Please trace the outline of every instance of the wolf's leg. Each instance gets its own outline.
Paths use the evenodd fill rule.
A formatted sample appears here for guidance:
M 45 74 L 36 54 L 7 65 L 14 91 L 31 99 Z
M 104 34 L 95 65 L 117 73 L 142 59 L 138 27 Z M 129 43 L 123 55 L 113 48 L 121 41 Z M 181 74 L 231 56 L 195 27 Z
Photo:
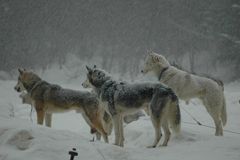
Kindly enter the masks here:
M 51 127 L 52 121 L 52 114 L 50 113 L 46 113 L 45 116 L 46 116 L 45 119 L 45 124 L 47 127 Z
M 148 107 L 144 107 L 144 109 L 145 113 L 149 116 L 150 115 L 149 110 L 149 108 Z
M 99 142 L 101 139 L 101 134 L 98 132 L 96 132 L 96 138 Z
M 96 135 L 96 139 L 100 141 L 101 139 L 101 134 L 103 133 L 99 132 L 99 129 L 95 128 L 95 127 L 92 121 L 88 118 L 91 118 L 87 116 L 85 112 L 82 112 L 82 116 L 86 122 L 90 127 L 91 129 L 90 128 L 90 133 L 93 134 L 95 133 Z M 95 119 L 94 117 L 93 119 Z
M 101 140 L 101 135 L 103 137 L 104 141 L 104 142 L 108 143 L 108 135 L 107 134 L 101 125 L 102 124 L 96 124 L 95 122 L 94 127 L 96 127 L 97 133 L 96 131 L 96 136 L 97 140 L 101 141 L 99 140 Z
M 169 129 L 168 121 L 166 120 L 164 120 L 162 125 L 164 133 L 165 138 L 164 139 L 163 146 L 167 146 L 169 140 L 171 135 L 171 133 Z
M 37 123 L 43 125 L 44 118 L 45 114 L 43 102 L 39 101 L 36 101 L 35 103 L 35 107 L 37 114 Z
M 120 130 L 119 134 L 120 132 L 119 139 L 119 144 L 122 148 L 124 145 L 124 137 L 123 124 L 123 116 L 121 115 L 119 119 L 119 132 Z
M 148 148 L 155 148 L 159 142 L 161 138 L 162 135 L 161 130 L 161 126 L 160 128 L 161 124 L 160 118 L 159 118 L 155 116 L 150 112 L 151 114 L 150 113 L 151 117 L 152 123 L 155 130 L 155 139 L 152 145 L 148 146 Z
M 209 105 L 208 101 L 205 99 L 202 100 L 202 101 L 208 112 L 213 119 L 215 124 L 216 129 L 215 131 L 215 135 L 218 136 L 223 136 L 223 130 L 221 118 L 221 110 L 217 108 L 219 108 L 220 107 L 215 107 L 211 105 Z
M 108 135 L 111 135 L 112 129 L 113 127 L 112 120 L 111 120 L 105 124 L 105 129 L 106 127 L 105 131 L 106 130 Z
M 216 113 L 215 114 L 212 110 L 210 113 L 210 114 L 212 117 L 214 121 L 216 127 L 215 136 L 223 136 L 223 131 L 222 122 L 220 116 L 220 114 Z
M 105 131 L 103 126 L 101 122 L 101 120 L 95 118 L 92 122 L 94 128 L 96 128 L 98 134 L 99 132 L 102 136 L 105 142 L 108 143 L 108 135 L 106 131 Z M 97 133 L 96 135 L 98 136 Z
M 108 136 L 106 132 L 105 132 L 103 133 L 102 134 L 103 138 L 105 143 L 109 143 Z
M 102 116 L 101 121 L 103 125 L 104 129 L 107 133 L 109 136 L 111 134 L 112 130 L 112 120 L 110 116 L 107 112 L 103 111 L 105 112 L 101 114 L 103 114 L 103 118 Z
M 118 145 L 120 146 L 119 141 L 120 143 L 119 139 L 120 141 L 120 123 L 119 125 L 120 120 L 118 119 L 120 119 L 120 115 L 116 115 L 118 114 L 112 116 L 114 117 L 112 117 L 114 129 L 115 135 L 115 143 L 113 144 Z
M 43 110 L 38 110 L 36 111 L 37 113 L 37 124 L 43 125 L 44 117 L 45 114 Z
M 108 136 L 107 131 L 105 131 L 103 124 L 101 120 L 102 119 L 98 119 L 96 124 L 98 132 L 102 133 L 101 134 L 100 137 L 102 135 L 103 138 L 105 143 L 106 143 L 110 142 L 108 140 Z

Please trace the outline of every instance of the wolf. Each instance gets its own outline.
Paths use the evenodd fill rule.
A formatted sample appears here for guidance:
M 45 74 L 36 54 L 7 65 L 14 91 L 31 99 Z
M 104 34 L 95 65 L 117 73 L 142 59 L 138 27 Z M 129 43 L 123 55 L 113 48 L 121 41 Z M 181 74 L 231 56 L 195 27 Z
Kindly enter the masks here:
M 153 126 L 155 130 L 155 139 L 153 143 L 150 147 L 156 147 L 158 144 L 162 135 L 161 130 L 162 126 L 165 136 L 164 141 L 162 145 L 166 147 L 170 137 L 171 133 L 169 127 L 172 126 L 173 131 L 178 132 L 180 131 L 180 110 L 177 97 L 173 91 L 169 88 L 165 86 L 160 83 L 149 83 L 145 82 L 141 83 L 121 83 L 120 81 L 114 80 L 112 76 L 105 71 L 96 67 L 92 68 L 86 66 L 87 70 L 87 80 L 83 83 L 90 83 L 93 89 L 96 93 L 98 97 L 102 107 L 110 114 L 112 118 L 115 135 L 115 145 L 123 147 L 124 143 L 123 126 L 123 116 L 134 113 L 147 106 L 150 111 L 150 114 Z
M 109 115 L 105 112 L 104 111 L 103 121 L 103 125 L 105 125 L 104 128 L 108 131 L 108 135 L 110 135 L 111 134 L 112 126 L 111 120 Z M 31 98 L 30 94 L 26 92 L 22 92 L 19 96 L 22 100 L 22 104 L 27 104 L 32 106 L 33 104 L 33 100 Z M 96 134 L 97 140 L 100 140 L 101 138 L 101 134 L 94 128 L 93 127 L 86 116 L 85 115 L 84 113 L 83 117 L 84 119 L 91 128 L 90 129 L 90 133 L 92 134 Z M 45 124 L 47 127 L 51 127 L 52 121 L 52 113 L 46 113 L 45 118 Z M 47 117 L 48 115 L 48 119 Z
M 154 52 L 150 52 L 147 56 L 146 60 L 145 60 L 143 69 L 141 71 L 144 75 L 148 72 L 152 71 L 158 79 L 161 82 L 173 89 L 179 98 L 187 102 L 193 98 L 197 98 L 201 100 L 207 111 L 213 119 L 216 127 L 215 132 L 215 136 L 223 136 L 223 126 L 225 126 L 227 121 L 227 115 L 223 84 L 222 82 L 205 77 L 200 76 L 192 74 L 175 67 L 169 63 L 165 57 Z
M 141 117 L 146 115 L 142 112 L 142 110 L 139 111 L 133 114 L 129 114 L 123 117 L 123 121 L 127 124 L 128 124 L 134 121 L 136 121 Z M 90 85 L 89 81 L 85 80 L 82 84 L 82 87 L 85 88 L 92 88 L 91 83 Z M 147 115 L 149 115 L 148 112 L 148 111 L 145 107 L 144 109 Z M 121 83 L 123 83 L 122 81 Z
M 111 132 L 112 125 L 110 117 L 99 105 L 99 102 L 95 94 L 88 91 L 80 91 L 65 89 L 55 84 L 51 84 L 43 80 L 36 74 L 32 72 L 25 69 L 18 69 L 19 73 L 18 81 L 14 89 L 19 92 L 27 91 L 27 94 L 21 94 L 20 96 L 22 97 L 23 103 L 27 103 L 33 105 L 36 111 L 37 115 L 37 123 L 42 125 L 45 118 L 45 125 L 51 128 L 52 113 L 57 113 L 66 112 L 72 110 L 76 111 L 78 113 L 82 113 L 82 115 L 85 120 L 90 127 L 92 132 L 97 132 L 97 139 L 100 140 L 101 135 L 106 143 L 108 143 L 108 136 Z

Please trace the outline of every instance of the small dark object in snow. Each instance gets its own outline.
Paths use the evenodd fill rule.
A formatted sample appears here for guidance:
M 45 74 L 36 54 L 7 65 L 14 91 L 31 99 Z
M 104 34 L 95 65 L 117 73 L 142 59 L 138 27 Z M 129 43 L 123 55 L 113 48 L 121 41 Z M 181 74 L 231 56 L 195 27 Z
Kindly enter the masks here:
M 95 128 L 91 128 L 90 133 L 93 134 L 97 132 L 97 130 Z
M 69 151 L 70 159 L 70 160 L 74 160 L 74 157 L 79 155 L 78 154 L 76 151 L 76 148 L 71 149 L 74 151 Z

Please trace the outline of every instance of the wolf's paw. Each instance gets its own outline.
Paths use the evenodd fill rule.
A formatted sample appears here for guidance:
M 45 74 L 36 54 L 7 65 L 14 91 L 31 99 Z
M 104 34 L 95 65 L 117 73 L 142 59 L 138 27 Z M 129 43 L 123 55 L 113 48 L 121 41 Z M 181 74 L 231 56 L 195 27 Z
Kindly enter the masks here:
M 93 138 L 88 141 L 90 142 L 94 142 L 95 140 L 94 136 Z
M 223 136 L 223 135 L 222 131 L 221 133 L 215 133 L 215 136 Z
M 160 146 L 163 147 L 167 147 L 167 144 L 164 143 Z
M 147 146 L 147 148 L 156 148 L 156 145 L 149 145 L 151 146 Z
M 115 143 L 112 145 L 120 146 L 118 147 L 123 147 L 125 145 L 121 144 L 117 144 Z

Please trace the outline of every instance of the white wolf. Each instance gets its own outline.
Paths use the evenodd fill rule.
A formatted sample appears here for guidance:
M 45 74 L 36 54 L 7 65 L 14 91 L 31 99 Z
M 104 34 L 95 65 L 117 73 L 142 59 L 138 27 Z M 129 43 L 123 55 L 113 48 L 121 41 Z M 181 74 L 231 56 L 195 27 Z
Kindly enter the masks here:
M 202 102 L 213 119 L 216 127 L 215 136 L 223 136 L 223 129 L 222 125 L 226 125 L 227 120 L 226 105 L 225 99 L 223 91 L 223 84 L 219 83 L 219 82 L 212 79 L 195 75 L 179 69 L 173 66 L 168 62 L 164 56 L 152 52 L 148 54 L 145 62 L 143 70 L 140 72 L 145 73 L 152 71 L 157 76 L 159 81 L 167 85 L 172 88 L 180 99 L 187 101 L 193 98 L 199 98 Z

